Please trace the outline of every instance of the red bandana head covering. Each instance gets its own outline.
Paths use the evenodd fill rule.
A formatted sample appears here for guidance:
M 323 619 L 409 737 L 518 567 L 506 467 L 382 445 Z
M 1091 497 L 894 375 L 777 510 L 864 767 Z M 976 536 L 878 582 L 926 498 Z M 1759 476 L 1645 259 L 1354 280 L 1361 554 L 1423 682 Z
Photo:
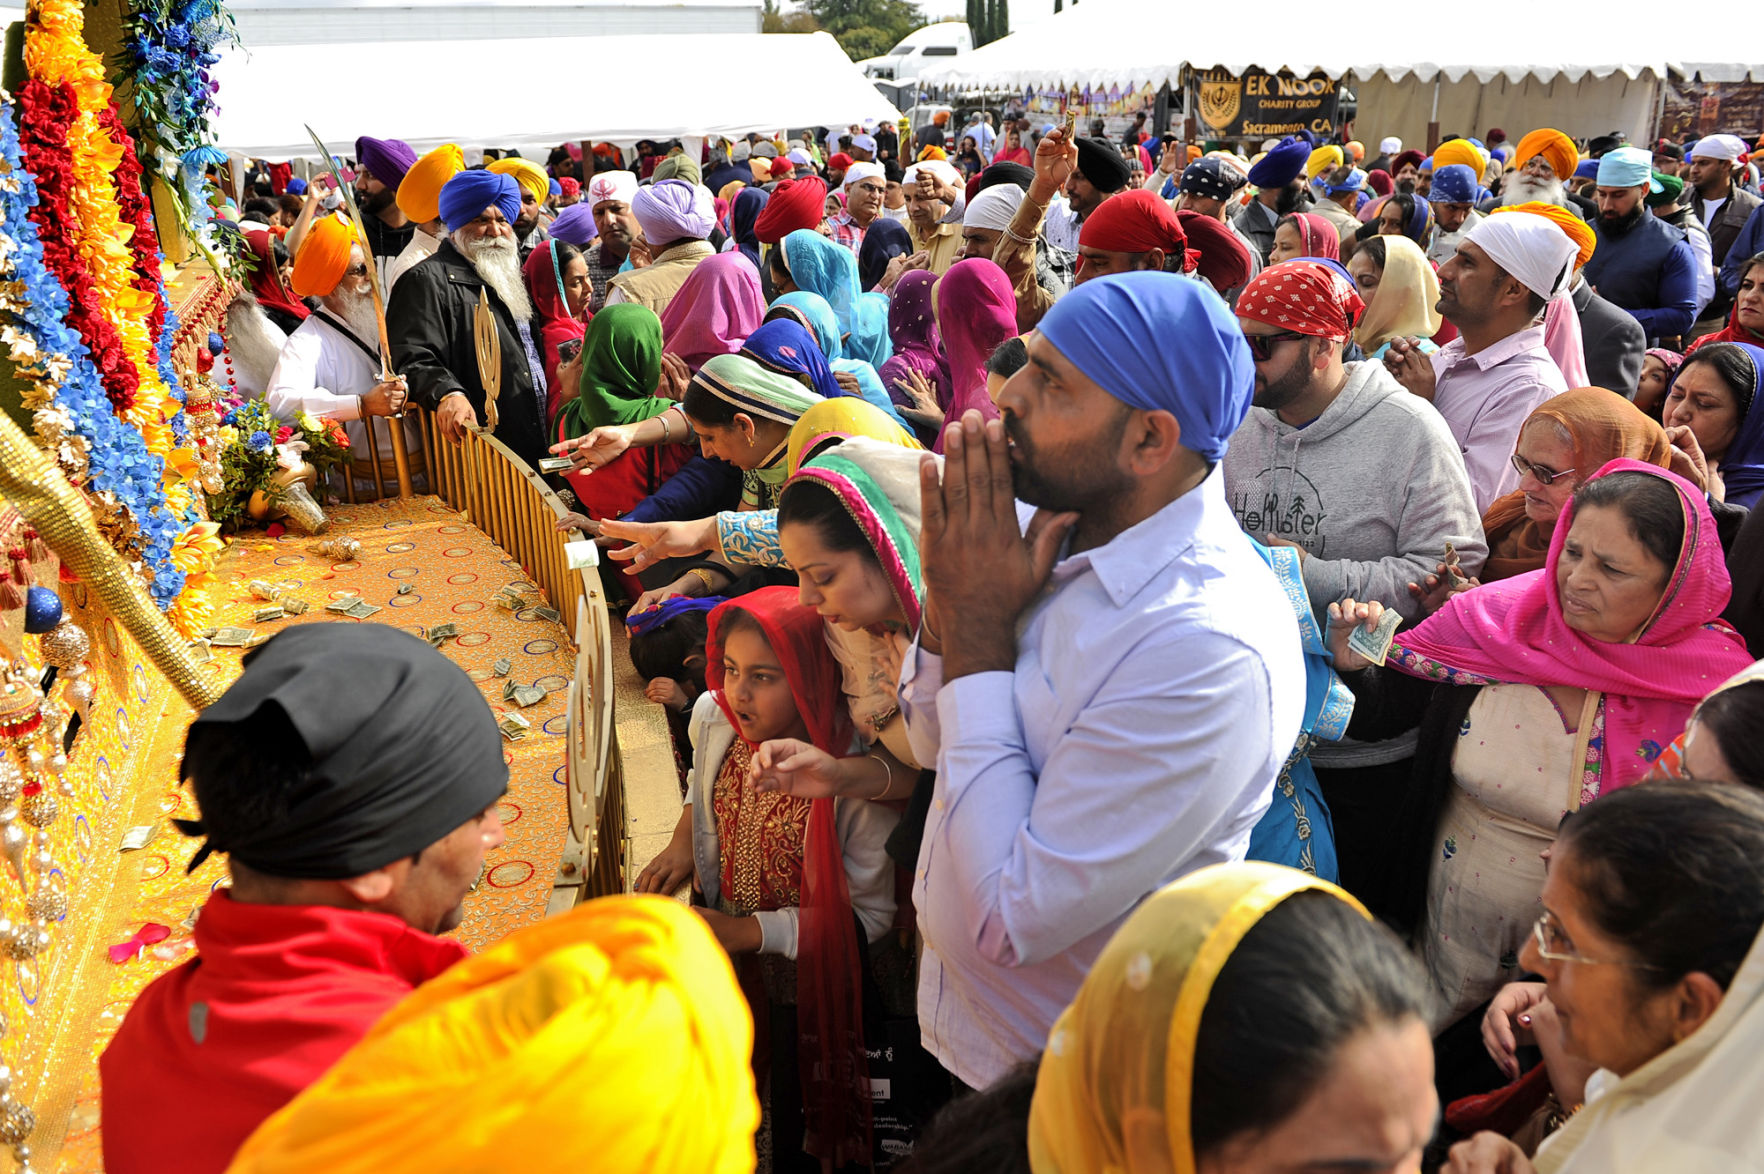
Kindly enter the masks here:
M 802 229 L 814 230 L 823 220 L 827 189 L 825 182 L 817 176 L 785 180 L 777 185 L 755 222 L 755 234 L 761 244 L 779 244 L 790 232 Z
M 569 197 L 576 197 L 580 195 L 581 189 L 579 181 L 575 178 L 566 176 L 558 180 L 562 195 Z
M 1345 342 L 1365 307 L 1351 282 L 1338 268 L 1306 257 L 1274 264 L 1255 277 L 1243 290 L 1235 310 L 1239 317 L 1289 331 Z
M 1187 234 L 1169 203 L 1148 190 L 1136 189 L 1107 198 L 1084 220 L 1080 236 L 1080 246 L 1108 252 L 1142 254 L 1157 249 L 1184 258 L 1183 271 L 1192 271 L 1198 258 L 1189 250 Z
M 1196 268 L 1204 279 L 1220 292 L 1237 288 L 1251 277 L 1252 267 L 1249 249 L 1226 224 L 1215 218 L 1187 210 L 1177 213 L 1177 217 L 1188 237 L 1191 256 L 1198 254 Z

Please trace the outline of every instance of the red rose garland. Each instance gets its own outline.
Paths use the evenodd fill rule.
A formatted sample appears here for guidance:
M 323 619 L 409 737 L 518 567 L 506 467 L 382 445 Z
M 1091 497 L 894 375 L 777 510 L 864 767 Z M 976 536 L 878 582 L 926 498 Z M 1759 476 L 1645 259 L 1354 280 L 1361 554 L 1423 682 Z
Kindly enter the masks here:
M 114 174 L 117 195 L 123 221 L 134 226 L 136 230 L 129 243 L 133 256 L 135 276 L 130 285 L 153 298 L 153 308 L 148 319 L 150 336 L 155 346 L 161 341 L 166 315 L 166 303 L 161 294 L 160 265 L 161 259 L 148 201 L 142 183 L 143 171 L 135 152 L 135 143 L 125 128 L 113 103 L 98 116 L 99 125 L 124 151 Z
M 76 248 L 75 227 L 70 215 L 72 164 L 67 140 L 79 106 L 70 84 L 50 86 L 32 78 L 17 94 L 20 113 L 19 141 L 25 163 L 36 177 L 39 199 L 29 216 L 39 231 L 46 266 L 68 293 L 69 307 L 66 322 L 85 341 L 110 402 L 119 415 L 134 405 L 139 389 L 139 372 L 124 350 L 120 335 L 106 316 L 104 302 Z

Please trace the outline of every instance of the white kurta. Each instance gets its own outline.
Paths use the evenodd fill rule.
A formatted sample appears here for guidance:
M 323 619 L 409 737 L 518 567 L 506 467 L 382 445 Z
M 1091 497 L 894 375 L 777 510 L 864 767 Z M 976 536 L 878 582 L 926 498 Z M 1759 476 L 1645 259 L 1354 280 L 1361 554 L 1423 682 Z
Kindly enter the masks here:
M 360 397 L 370 393 L 378 382 L 378 369 L 369 356 L 339 331 L 314 314 L 289 336 L 269 381 L 265 402 L 278 420 L 289 424 L 303 412 L 331 417 L 343 423 L 355 456 L 366 460 L 366 431 L 360 420 Z M 375 431 L 382 460 L 393 457 L 389 428 L 376 424 Z M 406 451 L 415 451 L 418 430 L 414 426 L 404 429 Z
M 396 283 L 403 274 L 437 252 L 442 238 L 438 236 L 431 236 L 419 226 L 410 240 L 397 257 L 393 259 L 387 267 L 384 295 L 389 299 Z

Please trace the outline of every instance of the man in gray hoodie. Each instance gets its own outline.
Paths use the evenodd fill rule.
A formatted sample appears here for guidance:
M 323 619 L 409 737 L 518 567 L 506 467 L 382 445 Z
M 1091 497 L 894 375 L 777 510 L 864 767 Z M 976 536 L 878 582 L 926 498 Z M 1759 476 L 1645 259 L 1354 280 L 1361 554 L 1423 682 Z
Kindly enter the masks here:
M 1327 606 L 1345 596 L 1379 600 L 1411 621 L 1421 618 L 1408 584 L 1425 582 L 1451 545 L 1465 577 L 1478 573 L 1487 548 L 1458 444 L 1439 413 L 1407 391 L 1378 362 L 1344 362 L 1342 350 L 1365 306 L 1339 267 L 1307 257 L 1269 267 L 1245 288 L 1235 309 L 1256 364 L 1255 405 L 1232 439 L 1223 463 L 1227 498 L 1243 529 L 1260 542 L 1298 547 L 1308 599 L 1320 625 L 1327 626 Z M 1332 814 L 1343 885 L 1378 913 L 1388 906 L 1379 869 L 1401 793 L 1407 787 L 1415 734 L 1375 744 L 1346 741 L 1316 745 L 1310 755 Z

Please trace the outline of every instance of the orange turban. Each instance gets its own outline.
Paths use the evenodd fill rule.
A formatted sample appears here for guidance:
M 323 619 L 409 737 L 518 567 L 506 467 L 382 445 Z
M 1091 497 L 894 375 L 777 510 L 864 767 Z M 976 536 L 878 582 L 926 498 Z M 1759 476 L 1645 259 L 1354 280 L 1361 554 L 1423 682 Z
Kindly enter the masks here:
M 445 144 L 426 153 L 409 168 L 399 186 L 396 199 L 398 207 L 410 220 L 420 224 L 439 218 L 438 201 L 441 187 L 464 167 L 462 150 L 455 144 Z
M 1201 149 L 1198 145 L 1191 144 L 1186 147 L 1185 153 L 1187 161 L 1191 162 L 1201 157 L 1202 154 Z
M 921 150 L 918 159 L 919 163 L 931 160 L 946 161 L 948 157 L 946 152 L 943 148 L 936 146 L 927 146 Z
M 1461 164 L 1469 166 L 1479 181 L 1486 166 L 1486 158 L 1476 150 L 1475 145 L 1466 139 L 1455 139 L 1441 144 L 1435 150 L 1433 155 L 1435 173 L 1444 166 Z
M 301 297 L 330 295 L 342 280 L 349 266 L 351 249 L 358 241 L 353 225 L 339 213 L 315 219 L 310 226 L 295 257 L 291 283 L 294 292 Z
M 1579 161 L 1579 152 L 1572 140 L 1561 131 L 1545 128 L 1531 131 L 1519 141 L 1514 158 L 1515 165 L 1522 169 L 1531 158 L 1541 155 L 1551 167 L 1557 179 L 1567 181 L 1572 177 Z
M 942 110 L 935 113 L 933 117 L 933 124 L 937 126 L 944 126 L 950 121 L 950 112 L 946 110 Z
M 510 175 L 524 191 L 532 195 L 536 202 L 542 203 L 549 197 L 549 178 L 544 170 L 532 162 L 516 157 L 494 160 L 486 166 L 491 173 Z
M 1365 150 L 1363 144 L 1356 140 L 1347 142 L 1347 149 L 1353 160 L 1357 163 L 1363 160 Z
M 1597 239 L 1593 228 L 1575 211 L 1552 204 L 1534 201 L 1495 208 L 1496 213 L 1523 212 L 1542 216 L 1550 220 L 1566 233 L 1579 249 L 1574 264 L 1577 271 L 1589 261 L 1595 250 Z

